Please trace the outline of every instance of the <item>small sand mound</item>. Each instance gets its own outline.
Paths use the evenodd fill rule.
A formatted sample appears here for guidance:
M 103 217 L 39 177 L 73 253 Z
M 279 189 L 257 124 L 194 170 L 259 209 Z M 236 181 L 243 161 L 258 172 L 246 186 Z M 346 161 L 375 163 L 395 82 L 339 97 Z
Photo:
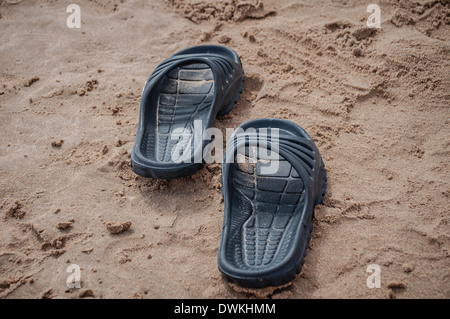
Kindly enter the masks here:
M 230 287 L 237 292 L 252 295 L 257 298 L 267 298 L 272 296 L 276 292 L 287 288 L 291 286 L 293 282 L 290 282 L 284 285 L 273 287 L 269 287 L 258 289 L 245 288 L 241 287 L 236 284 L 232 283 L 229 283 Z
M 192 1 L 180 0 L 168 0 L 168 2 L 180 11 L 184 17 L 191 20 L 196 23 L 206 20 L 214 19 L 224 21 L 241 21 L 248 18 L 255 19 L 262 19 L 269 15 L 275 14 L 275 11 L 271 10 L 266 10 L 262 1 L 260 0 L 247 1 L 237 0 L 233 0 L 229 2 L 220 2 L 209 0 L 196 0 Z
M 5 212 L 5 217 L 6 219 L 11 218 L 21 219 L 25 216 L 26 212 L 22 210 L 23 206 L 17 199 L 13 202 L 8 204 L 6 204 L 1 207 L 0 208 L 4 208 Z
M 131 227 L 132 223 L 130 221 L 126 221 L 126 222 L 119 223 L 115 222 L 108 222 L 106 225 L 108 231 L 112 234 L 118 234 L 123 232 L 127 230 Z

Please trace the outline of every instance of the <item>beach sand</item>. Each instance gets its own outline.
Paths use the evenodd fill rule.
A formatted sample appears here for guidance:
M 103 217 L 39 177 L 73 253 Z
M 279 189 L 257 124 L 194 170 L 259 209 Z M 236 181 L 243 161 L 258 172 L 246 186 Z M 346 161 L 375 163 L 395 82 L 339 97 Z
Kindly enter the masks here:
M 376 1 L 381 7 L 381 29 L 367 29 L 367 0 L 283 0 L 245 1 L 120 0 L 66 1 L 38 0 L 0 1 L 0 298 L 450 298 L 449 156 L 450 152 L 450 1 Z M 221 164 L 209 164 L 193 176 L 167 181 L 139 177 L 130 170 L 130 155 L 137 128 L 141 90 L 147 78 L 162 60 L 193 44 L 219 44 L 230 46 L 240 55 L 246 76 L 243 96 L 230 114 L 218 118 L 215 126 L 225 131 L 253 118 L 271 117 L 288 119 L 304 127 L 318 145 L 328 172 L 328 190 L 323 204 L 315 208 L 314 230 L 303 270 L 290 286 L 278 289 L 252 290 L 238 289 L 225 282 L 217 268 L 217 255 L 223 215 L 223 201 L 220 189 Z M 67 28 L 67 6 L 74 1 L 81 7 L 81 29 Z M 74 264 L 81 268 L 81 289 L 67 289 L 68 266 Z M 368 289 L 366 282 L 371 263 L 381 268 L 381 288 Z

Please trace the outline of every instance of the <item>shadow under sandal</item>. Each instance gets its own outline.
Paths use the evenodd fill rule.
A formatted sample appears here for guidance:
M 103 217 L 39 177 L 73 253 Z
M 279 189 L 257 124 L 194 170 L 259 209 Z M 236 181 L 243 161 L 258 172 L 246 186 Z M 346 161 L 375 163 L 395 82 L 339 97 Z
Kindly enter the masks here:
M 198 170 L 203 167 L 203 159 L 202 152 L 209 141 L 203 139 L 203 132 L 207 129 L 214 126 L 215 117 L 229 113 L 239 99 L 243 88 L 244 76 L 242 65 L 236 52 L 227 47 L 214 45 L 203 45 L 189 48 L 179 52 L 161 63 L 154 71 L 144 86 L 141 99 L 139 120 L 137 133 L 131 156 L 131 165 L 135 173 L 147 177 L 166 179 L 171 179 L 194 174 Z
M 222 169 L 222 191 L 224 198 L 224 214 L 223 227 L 218 256 L 219 269 L 227 280 L 247 288 L 259 288 L 283 285 L 293 280 L 300 271 L 305 257 L 312 230 L 312 221 L 314 205 L 322 203 L 326 188 L 326 174 L 323 162 L 316 146 L 308 134 L 301 127 L 287 120 L 275 119 L 259 119 L 246 122 L 236 130 L 228 143 Z

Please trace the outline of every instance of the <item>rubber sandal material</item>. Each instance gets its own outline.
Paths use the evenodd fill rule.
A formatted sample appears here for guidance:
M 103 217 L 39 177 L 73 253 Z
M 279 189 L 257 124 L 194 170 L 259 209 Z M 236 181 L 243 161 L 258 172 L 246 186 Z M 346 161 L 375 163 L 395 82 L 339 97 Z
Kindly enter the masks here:
M 314 206 L 322 203 L 326 190 L 326 173 L 320 153 L 313 141 L 303 128 L 289 121 L 278 119 L 260 119 L 247 122 L 239 127 L 248 134 L 240 132 L 238 127 L 228 143 L 222 169 L 222 191 L 225 205 L 223 227 L 218 256 L 218 266 L 225 279 L 246 288 L 258 288 L 283 285 L 293 280 L 300 271 L 305 257 L 312 230 L 312 221 Z M 279 155 L 278 170 L 267 173 L 267 167 L 274 159 L 260 150 L 271 149 Z M 253 133 L 244 130 L 254 127 Z M 276 135 L 278 129 L 278 145 Z
M 131 164 L 134 172 L 142 176 L 163 179 L 171 179 L 194 174 L 198 170 L 203 167 L 203 159 L 201 152 L 210 141 L 202 139 L 202 133 L 207 129 L 214 126 L 215 117 L 229 113 L 238 100 L 242 92 L 244 79 L 244 73 L 239 57 L 235 51 L 227 47 L 214 45 L 203 45 L 188 48 L 177 53 L 160 64 L 154 71 L 143 88 L 137 134 L 131 156 Z M 174 160 L 174 153 L 189 155 L 182 161 Z M 195 136 L 200 136 L 198 143 L 193 142 Z M 198 156 L 200 151 L 200 161 Z

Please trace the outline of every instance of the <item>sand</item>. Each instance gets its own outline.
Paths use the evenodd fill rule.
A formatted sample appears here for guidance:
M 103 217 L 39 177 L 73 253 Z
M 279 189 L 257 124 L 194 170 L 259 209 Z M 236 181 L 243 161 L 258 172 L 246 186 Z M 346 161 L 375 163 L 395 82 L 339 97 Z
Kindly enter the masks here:
M 25 1 L 0 0 L 0 298 L 11 298 L 441 298 L 450 298 L 449 158 L 450 152 L 450 1 L 376 1 L 381 7 L 381 30 L 367 30 L 367 1 L 347 0 L 216 1 L 77 0 L 81 10 L 81 29 L 69 29 L 66 25 L 68 1 L 35 0 Z M 224 206 L 220 190 L 220 164 L 210 164 L 193 176 L 169 181 L 154 180 L 136 176 L 130 169 L 130 154 L 136 133 L 141 89 L 157 64 L 182 48 L 201 43 L 223 43 L 239 53 L 247 76 L 243 95 L 233 111 L 215 122 L 220 129 L 233 128 L 250 119 L 266 117 L 287 118 L 305 128 L 317 143 L 326 164 L 329 180 L 324 204 L 316 207 L 312 237 L 302 273 L 288 287 L 258 291 L 235 289 L 223 280 L 217 268 L 217 256 Z M 368 289 L 366 268 L 373 263 L 381 268 L 381 288 Z M 74 263 L 80 267 L 81 289 L 67 289 L 68 267 Z

